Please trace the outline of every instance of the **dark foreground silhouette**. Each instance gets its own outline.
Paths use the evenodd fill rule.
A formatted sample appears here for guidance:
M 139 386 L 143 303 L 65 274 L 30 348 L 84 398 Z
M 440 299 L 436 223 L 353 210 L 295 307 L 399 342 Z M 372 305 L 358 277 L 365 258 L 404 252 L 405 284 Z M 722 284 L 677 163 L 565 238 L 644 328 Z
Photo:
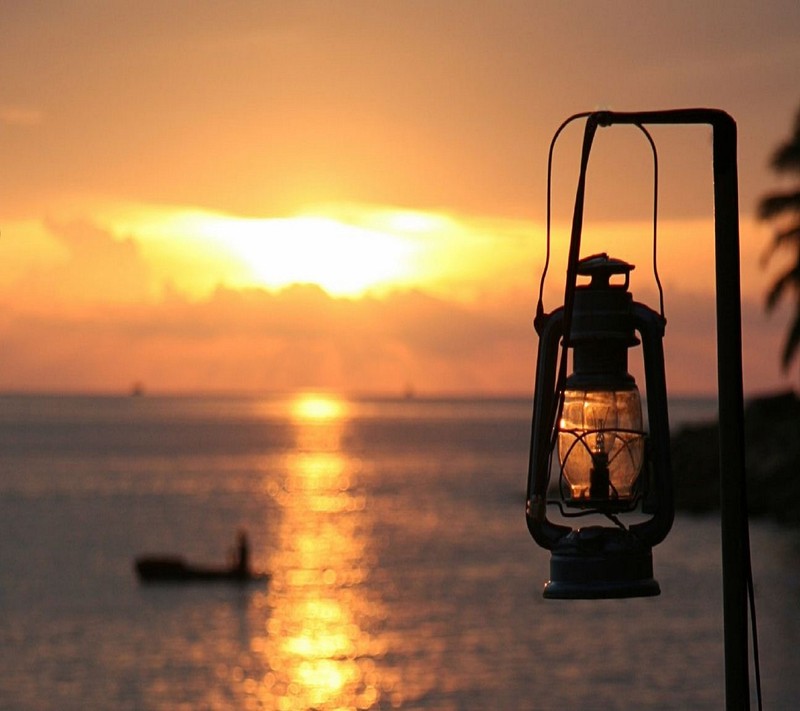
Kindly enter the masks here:
M 768 518 L 786 525 L 800 527 L 800 440 L 800 399 L 793 391 L 753 398 L 745 407 L 745 464 L 747 479 L 747 492 L 750 516 Z M 719 506 L 720 473 L 719 468 L 719 430 L 717 421 L 686 426 L 672 436 L 671 450 L 676 509 L 695 513 L 715 511 Z
M 250 568 L 249 557 L 249 547 L 246 534 L 240 531 L 237 537 L 237 543 L 232 562 L 226 566 L 213 566 L 190 564 L 180 556 L 172 555 L 143 556 L 137 558 L 134 565 L 137 576 L 144 583 L 221 582 L 243 583 L 269 580 L 269 576 L 266 572 L 254 571 Z

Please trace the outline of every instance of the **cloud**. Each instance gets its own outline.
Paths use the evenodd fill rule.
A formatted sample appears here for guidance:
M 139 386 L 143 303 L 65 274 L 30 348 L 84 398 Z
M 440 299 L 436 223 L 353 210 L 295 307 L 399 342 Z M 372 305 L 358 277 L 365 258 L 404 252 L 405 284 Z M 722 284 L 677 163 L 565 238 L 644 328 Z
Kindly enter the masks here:
M 268 391 L 302 388 L 334 388 L 350 392 L 401 392 L 410 384 L 419 392 L 532 393 L 537 341 L 531 326 L 534 305 L 529 293 L 514 292 L 468 306 L 416 291 L 394 293 L 381 298 L 336 299 L 312 285 L 298 285 L 275 294 L 257 288 L 243 291 L 220 289 L 203 301 L 191 301 L 176 292 L 167 292 L 159 302 L 106 304 L 82 311 L 27 314 L 12 311 L 7 304 L 0 312 L 0 389 L 124 391 L 134 382 L 143 381 L 150 391 Z M 668 386 L 673 393 L 716 393 L 716 358 L 713 296 L 679 291 L 668 298 L 666 349 Z M 765 320 L 760 303 L 747 300 L 743 304 L 745 381 L 748 392 L 772 389 L 786 385 L 778 369 L 779 327 Z M 640 355 L 632 353 L 631 367 L 641 385 L 645 382 L 635 365 Z
M 156 289 L 154 278 L 133 239 L 116 239 L 108 232 L 85 220 L 66 222 L 44 221 L 42 231 L 51 244 L 46 259 L 19 260 L 18 264 L 24 265 L 21 271 L 4 275 L 5 284 L 0 298 L 14 304 L 17 310 L 32 312 L 66 312 L 85 308 L 89 305 L 136 303 L 153 299 Z M 29 235 L 24 229 L 17 230 L 15 224 L 4 232 L 4 237 L 13 243 L 0 245 L 0 251 L 15 256 L 22 250 Z
M 260 390 L 323 387 L 365 392 L 400 392 L 411 384 L 419 392 L 532 392 L 537 342 L 532 325 L 539 271 L 521 262 L 524 251 L 512 233 L 514 268 L 493 270 L 490 259 L 484 274 L 470 268 L 460 289 L 446 289 L 436 283 L 355 298 L 334 298 L 315 285 L 294 285 L 279 292 L 222 285 L 199 296 L 163 281 L 174 276 L 176 284 L 190 275 L 155 268 L 136 239 L 117 230 L 114 234 L 88 220 L 49 220 L 36 232 L 11 225 L 0 242 L 0 254 L 6 267 L 0 280 L 0 389 L 123 391 L 136 380 L 157 391 Z M 712 288 L 702 276 L 711 257 L 692 246 L 693 276 L 689 280 L 681 239 L 692 245 L 702 225 L 689 225 L 683 230 L 667 224 L 664 241 L 679 248 L 664 264 L 667 318 L 666 348 L 668 384 L 672 392 L 716 392 L 715 306 Z M 780 314 L 767 321 L 758 289 L 752 288 L 743 301 L 745 386 L 752 392 L 787 386 L 777 364 L 783 325 Z M 635 298 L 653 305 L 652 277 L 646 262 L 637 273 Z M 563 298 L 555 269 L 544 299 L 548 311 Z M 637 241 L 639 226 L 616 228 L 624 243 Z M 35 240 L 43 259 L 20 259 L 29 240 Z M 632 353 L 631 368 L 640 383 L 644 380 L 636 365 L 639 355 Z
M 174 292 L 158 303 L 106 305 L 70 314 L 23 315 L 4 308 L 0 319 L 1 363 L 0 387 L 45 390 L 119 390 L 140 379 L 154 390 L 278 390 L 307 387 L 332 387 L 350 391 L 400 391 L 410 383 L 422 391 L 520 391 L 530 380 L 532 338 L 522 324 L 518 332 L 490 315 L 418 293 L 399 293 L 384 298 L 334 299 L 315 286 L 296 286 L 276 294 L 260 290 L 237 291 L 221 289 L 202 302 L 192 302 Z
M 716 307 L 714 294 L 674 289 L 666 295 L 666 310 L 667 324 L 664 342 L 668 389 L 673 393 L 694 394 L 716 394 L 718 386 L 717 375 Z M 766 318 L 762 300 L 745 296 L 741 301 L 743 384 L 746 392 L 760 392 L 791 387 L 791 381 L 780 371 L 779 362 L 782 327 L 778 320 Z M 655 301 L 643 299 L 647 304 Z

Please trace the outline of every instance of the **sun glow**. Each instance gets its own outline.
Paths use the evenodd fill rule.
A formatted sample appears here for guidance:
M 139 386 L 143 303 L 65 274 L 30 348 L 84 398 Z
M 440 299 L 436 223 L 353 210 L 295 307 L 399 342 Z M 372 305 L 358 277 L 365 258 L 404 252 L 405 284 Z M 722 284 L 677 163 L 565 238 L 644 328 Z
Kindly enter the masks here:
M 270 220 L 268 225 L 246 223 L 239 225 L 223 225 L 225 242 L 250 265 L 255 279 L 271 287 L 281 287 L 293 283 L 315 283 L 334 295 L 356 295 L 407 275 L 410 270 L 410 245 L 390 234 L 349 225 L 325 217 L 297 217 Z
M 345 415 L 346 405 L 344 401 L 334 396 L 315 393 L 306 393 L 299 396 L 292 404 L 292 415 L 296 421 L 325 421 L 340 419 Z
M 202 300 L 221 286 L 235 290 L 253 288 L 281 291 L 294 284 L 315 284 L 334 297 L 358 298 L 368 294 L 381 297 L 392 291 L 416 289 L 461 300 L 479 299 L 485 282 L 509 284 L 520 271 L 519 264 L 531 261 L 531 228 L 525 221 L 485 219 L 384 206 L 335 203 L 315 206 L 293 216 L 252 218 L 183 207 L 158 207 L 143 205 L 109 205 L 93 214 L 119 241 L 133 239 L 151 271 L 154 282 Z
M 348 223 L 328 216 L 308 215 L 274 218 L 248 218 L 201 211 L 182 211 L 167 214 L 136 215 L 126 226 L 131 231 L 146 238 L 160 239 L 162 251 L 165 236 L 192 246 L 196 252 L 215 255 L 215 259 L 221 259 L 222 279 L 232 287 L 258 286 L 277 290 L 299 283 L 316 284 L 333 296 L 359 296 L 370 290 L 378 290 L 385 285 L 406 280 L 413 272 L 414 244 L 390 231 Z M 118 226 L 125 222 L 116 217 L 115 221 Z

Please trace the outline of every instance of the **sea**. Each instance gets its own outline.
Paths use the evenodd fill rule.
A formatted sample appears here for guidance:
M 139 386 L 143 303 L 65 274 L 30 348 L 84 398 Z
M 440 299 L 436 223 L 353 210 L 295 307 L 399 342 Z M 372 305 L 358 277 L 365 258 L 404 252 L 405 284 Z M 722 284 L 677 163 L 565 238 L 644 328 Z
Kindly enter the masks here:
M 719 709 L 725 705 L 719 516 L 678 515 L 668 539 L 654 549 L 654 568 L 663 593 L 652 599 L 552 602 L 541 597 L 550 558 L 528 535 L 524 514 L 531 398 L 357 398 L 323 391 L 255 396 L 81 396 L 7 395 L 0 397 L 0 707 L 3 711 L 273 709 L 282 711 L 360 709 L 510 710 Z M 750 522 L 764 709 L 800 708 L 800 533 L 760 519 Z M 250 583 L 142 584 L 135 575 L 134 559 L 144 554 L 172 554 L 200 564 L 225 564 L 240 530 L 248 534 L 253 567 L 270 573 L 270 580 Z M 672 400 L 672 427 L 715 417 L 714 400 Z

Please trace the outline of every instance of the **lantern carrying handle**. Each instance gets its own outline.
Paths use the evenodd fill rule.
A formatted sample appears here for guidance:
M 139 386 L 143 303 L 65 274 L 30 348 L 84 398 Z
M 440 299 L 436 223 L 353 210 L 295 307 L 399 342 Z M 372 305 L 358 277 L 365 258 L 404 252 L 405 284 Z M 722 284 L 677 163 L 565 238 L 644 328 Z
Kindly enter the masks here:
M 605 115 L 596 113 L 574 115 L 563 122 L 552 139 L 548 157 L 547 209 L 546 235 L 547 239 L 547 258 L 540 285 L 539 301 L 534 326 L 541 326 L 544 315 L 543 298 L 543 288 L 550 255 L 552 157 L 556 141 L 563 130 L 570 122 L 578 118 L 586 117 L 581 155 L 579 175 L 575 199 L 567 264 L 564 300 L 564 335 L 570 334 L 580 256 L 581 237 L 583 224 L 586 180 L 589 159 L 594 138 L 598 126 L 612 125 L 605 120 Z M 653 155 L 654 174 L 653 219 L 653 270 L 659 291 L 660 313 L 662 320 L 665 320 L 664 314 L 663 291 L 657 269 L 657 216 L 658 194 L 658 160 L 656 147 L 652 137 L 640 122 L 632 123 L 642 131 L 650 144 Z M 551 432 L 551 445 L 554 446 L 557 433 L 556 424 L 560 418 L 563 401 L 562 395 L 567 372 L 567 337 L 562 342 L 560 359 L 557 371 L 556 388 L 557 397 L 554 402 L 549 421 Z
M 549 267 L 551 252 L 552 177 L 552 168 L 555 146 L 563 130 L 573 121 L 584 118 L 592 117 L 591 123 L 606 125 L 599 116 L 603 116 L 592 112 L 581 112 L 571 116 L 558 127 L 551 140 L 548 153 L 546 213 L 546 249 L 545 262 L 540 281 L 539 294 L 535 319 L 538 321 L 544 316 L 543 294 L 546 277 Z M 657 266 L 657 244 L 659 173 L 658 155 L 655 143 L 649 131 L 639 122 L 634 124 L 644 134 L 651 148 L 653 159 L 653 272 L 659 294 L 659 302 L 661 317 L 665 316 L 663 289 Z M 582 176 L 579 180 L 579 192 L 582 193 L 581 183 L 585 184 L 584 177 L 586 165 L 582 165 Z M 580 193 L 581 204 L 580 208 L 582 214 L 583 204 L 583 197 Z M 585 157 L 588 162 L 588 149 Z M 594 127 L 590 131 L 594 134 Z M 589 139 L 589 150 L 591 143 Z

